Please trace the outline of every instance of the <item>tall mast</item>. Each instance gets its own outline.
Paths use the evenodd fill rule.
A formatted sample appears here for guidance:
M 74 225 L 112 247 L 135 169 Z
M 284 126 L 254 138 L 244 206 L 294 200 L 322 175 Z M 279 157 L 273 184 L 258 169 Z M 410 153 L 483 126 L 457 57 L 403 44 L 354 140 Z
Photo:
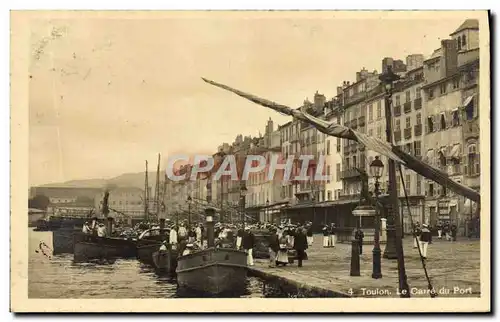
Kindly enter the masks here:
M 148 162 L 146 159 L 145 164 L 146 164 L 145 177 L 145 182 L 144 201 L 144 215 L 146 219 L 149 219 L 148 207 L 149 201 L 149 195 L 148 176 Z
M 160 194 L 159 190 L 160 188 L 160 154 L 158 154 L 157 175 L 156 173 L 155 195 L 155 199 L 156 213 L 156 217 L 159 218 L 160 202 L 159 204 Z

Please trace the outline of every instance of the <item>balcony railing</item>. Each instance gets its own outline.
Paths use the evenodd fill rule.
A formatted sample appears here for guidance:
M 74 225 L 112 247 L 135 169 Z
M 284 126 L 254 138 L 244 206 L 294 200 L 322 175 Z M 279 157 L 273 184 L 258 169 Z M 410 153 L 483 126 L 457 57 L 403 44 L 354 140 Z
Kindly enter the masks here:
M 418 124 L 414 126 L 414 135 L 417 136 L 421 136 L 422 134 L 422 124 Z
M 407 102 L 406 102 L 403 107 L 405 113 L 410 113 L 411 111 L 411 101 Z
M 397 142 L 401 141 L 401 131 L 399 130 L 400 131 L 395 131 L 394 134 L 394 138 L 395 142 Z
M 405 128 L 404 131 L 404 138 L 406 139 L 410 139 L 412 136 L 412 129 L 411 127 L 409 128 Z
M 422 107 L 422 99 L 421 97 L 414 100 L 414 109 L 417 110 L 421 109 Z
M 394 116 L 400 116 L 401 114 L 401 107 L 399 104 L 398 106 L 394 106 Z
M 360 175 L 360 174 L 357 169 L 353 168 L 348 169 L 344 170 L 341 173 L 341 179 L 345 179 L 359 177 Z
M 360 126 L 364 126 L 365 124 L 365 116 L 360 116 L 358 119 L 358 125 Z

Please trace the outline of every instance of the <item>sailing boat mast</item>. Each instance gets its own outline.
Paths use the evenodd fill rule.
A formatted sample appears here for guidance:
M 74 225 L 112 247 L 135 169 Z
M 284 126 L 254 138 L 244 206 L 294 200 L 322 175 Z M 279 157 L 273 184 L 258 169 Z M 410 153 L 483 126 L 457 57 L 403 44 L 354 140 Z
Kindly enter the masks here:
M 158 154 L 157 174 L 156 175 L 155 194 L 155 199 L 156 213 L 156 217 L 159 218 L 160 202 L 159 203 L 160 198 L 160 194 L 159 190 L 160 186 L 160 154 Z
M 149 194 L 148 175 L 148 162 L 146 159 L 145 164 L 146 164 L 145 177 L 145 181 L 144 200 L 144 215 L 146 220 L 149 219 L 149 212 L 148 208 L 149 200 Z

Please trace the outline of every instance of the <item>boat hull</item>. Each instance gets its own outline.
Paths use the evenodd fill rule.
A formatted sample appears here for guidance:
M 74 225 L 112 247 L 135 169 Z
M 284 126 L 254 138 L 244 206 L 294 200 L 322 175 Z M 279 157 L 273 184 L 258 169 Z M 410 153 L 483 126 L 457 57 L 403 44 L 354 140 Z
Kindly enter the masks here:
M 177 267 L 177 260 L 178 254 L 176 250 L 169 250 L 165 251 L 155 251 L 152 255 L 152 259 L 153 265 L 157 273 L 167 274 L 174 275 Z
M 153 265 L 153 253 L 157 252 L 159 248 L 161 245 L 161 243 L 150 243 L 152 244 L 138 245 L 137 248 L 137 259 L 144 264 Z
M 129 258 L 137 257 L 135 241 L 116 238 L 107 238 L 91 236 L 86 236 L 85 240 L 75 242 L 74 247 L 74 262 L 84 262 L 89 260 L 98 259 Z
M 247 272 L 246 253 L 232 249 L 216 248 L 211 248 L 184 256 L 179 257 L 176 271 L 178 286 L 182 289 L 188 289 L 203 293 L 218 295 L 226 293 L 243 293 L 245 289 Z
M 53 255 L 68 253 L 73 253 L 74 247 L 75 242 L 82 241 L 84 236 L 79 229 L 66 229 L 60 229 L 52 231 L 53 241 Z

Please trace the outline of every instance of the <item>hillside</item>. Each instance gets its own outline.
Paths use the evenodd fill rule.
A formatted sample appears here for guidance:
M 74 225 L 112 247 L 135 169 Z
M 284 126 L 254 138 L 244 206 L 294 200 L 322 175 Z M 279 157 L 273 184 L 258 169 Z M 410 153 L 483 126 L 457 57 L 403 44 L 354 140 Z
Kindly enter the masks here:
M 144 187 L 145 174 L 143 171 L 139 173 L 128 173 L 122 174 L 116 177 L 108 179 L 96 179 L 74 180 L 69 181 L 61 183 L 54 183 L 43 185 L 41 186 L 45 187 L 79 187 L 100 188 L 104 187 L 110 184 L 116 185 L 119 187 L 137 187 L 143 189 Z M 156 172 L 148 172 L 148 176 L 149 186 L 154 186 L 156 178 Z M 160 172 L 160 180 L 163 181 L 164 177 L 164 172 Z

